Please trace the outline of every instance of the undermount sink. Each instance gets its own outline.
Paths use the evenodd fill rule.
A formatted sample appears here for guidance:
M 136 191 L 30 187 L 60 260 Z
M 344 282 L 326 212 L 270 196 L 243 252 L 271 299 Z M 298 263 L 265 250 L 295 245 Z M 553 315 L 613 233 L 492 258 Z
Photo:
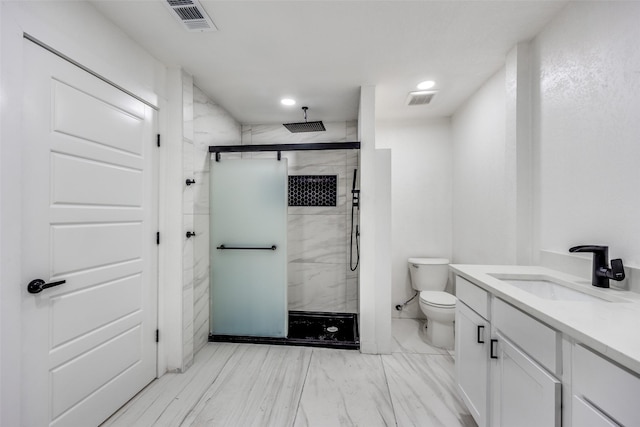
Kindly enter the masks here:
M 566 282 L 546 276 L 540 275 L 515 275 L 491 274 L 489 275 L 519 289 L 543 299 L 558 301 L 574 301 L 597 302 L 627 302 L 626 300 L 597 289 L 593 289 L 570 282 Z

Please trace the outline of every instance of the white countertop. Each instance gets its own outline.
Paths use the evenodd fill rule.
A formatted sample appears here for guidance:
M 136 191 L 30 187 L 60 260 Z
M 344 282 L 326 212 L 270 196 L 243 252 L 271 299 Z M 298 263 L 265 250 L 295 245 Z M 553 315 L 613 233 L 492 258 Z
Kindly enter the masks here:
M 609 288 L 594 288 L 588 280 L 543 267 L 531 266 L 471 265 L 453 264 L 449 267 L 458 275 L 463 277 L 494 295 L 527 313 L 553 328 L 560 331 L 640 375 L 640 294 Z M 593 301 L 559 301 L 544 299 L 508 284 L 491 275 L 540 275 L 575 284 L 597 294 L 625 300 L 625 302 Z

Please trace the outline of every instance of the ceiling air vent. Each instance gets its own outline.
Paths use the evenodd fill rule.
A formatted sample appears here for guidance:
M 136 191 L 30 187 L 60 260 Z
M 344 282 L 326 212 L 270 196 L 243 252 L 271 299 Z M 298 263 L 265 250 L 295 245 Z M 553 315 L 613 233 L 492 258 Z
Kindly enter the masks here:
M 429 104 L 435 95 L 436 95 L 437 91 L 417 91 L 409 93 L 406 102 L 408 106 L 423 105 Z
M 166 0 L 166 3 L 173 12 L 173 16 L 183 24 L 187 30 L 192 32 L 217 31 L 217 29 L 212 20 L 208 15 L 198 0 Z

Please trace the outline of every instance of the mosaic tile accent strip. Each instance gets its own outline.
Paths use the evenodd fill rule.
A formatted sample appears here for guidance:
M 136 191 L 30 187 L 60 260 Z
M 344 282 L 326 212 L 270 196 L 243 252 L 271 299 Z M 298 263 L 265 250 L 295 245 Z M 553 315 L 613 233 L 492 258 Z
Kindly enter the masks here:
M 337 175 L 288 175 L 288 190 L 289 206 L 337 206 Z

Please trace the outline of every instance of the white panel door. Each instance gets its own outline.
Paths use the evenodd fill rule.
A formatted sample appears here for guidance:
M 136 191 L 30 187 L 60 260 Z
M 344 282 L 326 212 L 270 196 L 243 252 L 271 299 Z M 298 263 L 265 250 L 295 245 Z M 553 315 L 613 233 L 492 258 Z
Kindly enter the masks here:
M 157 185 L 156 150 L 154 142 L 155 112 L 150 107 L 31 42 L 25 40 L 25 96 L 23 106 L 23 175 L 21 181 L 23 198 L 22 315 L 23 348 L 22 375 L 23 380 L 22 419 L 26 426 L 97 426 L 156 377 L 157 277 Z M 48 283 L 66 282 L 31 294 L 26 286 L 36 278 Z

